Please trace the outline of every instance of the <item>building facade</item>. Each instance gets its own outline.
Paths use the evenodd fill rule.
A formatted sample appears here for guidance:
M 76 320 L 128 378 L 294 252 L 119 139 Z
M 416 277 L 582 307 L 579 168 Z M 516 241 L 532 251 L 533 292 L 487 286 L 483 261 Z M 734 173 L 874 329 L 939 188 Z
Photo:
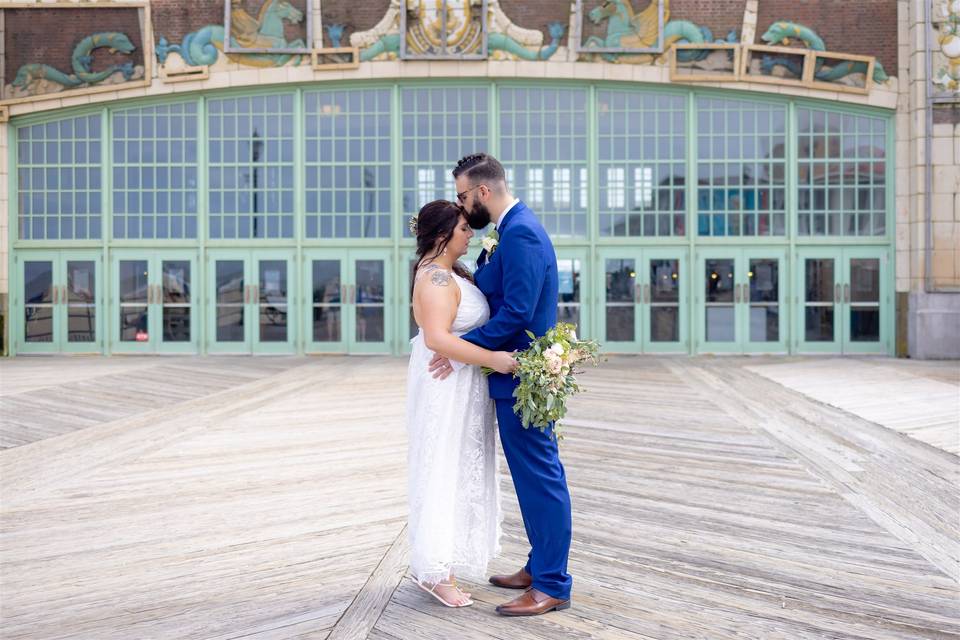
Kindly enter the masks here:
M 415 329 L 408 309 L 413 241 L 406 222 L 427 200 L 455 198 L 451 169 L 462 155 L 482 150 L 501 158 L 512 190 L 535 210 L 556 243 L 560 281 L 559 313 L 613 353 L 893 354 L 960 358 L 960 1 L 607 0 L 451 1 L 238 0 L 234 1 L 0 2 L 3 90 L 0 111 L 0 290 L 6 353 L 403 354 Z

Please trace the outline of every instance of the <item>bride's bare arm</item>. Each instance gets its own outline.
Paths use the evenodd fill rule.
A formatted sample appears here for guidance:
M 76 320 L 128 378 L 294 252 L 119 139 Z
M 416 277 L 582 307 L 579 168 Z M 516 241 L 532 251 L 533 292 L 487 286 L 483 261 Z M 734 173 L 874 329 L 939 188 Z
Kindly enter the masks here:
M 463 340 L 452 333 L 451 329 L 456 316 L 459 303 L 458 296 L 459 289 L 448 271 L 441 269 L 434 269 L 419 277 L 414 288 L 413 298 L 417 320 L 424 333 L 424 338 L 427 348 L 449 359 L 469 364 L 489 367 L 503 373 L 510 373 L 515 367 L 516 363 L 508 352 L 500 351 L 490 351 Z

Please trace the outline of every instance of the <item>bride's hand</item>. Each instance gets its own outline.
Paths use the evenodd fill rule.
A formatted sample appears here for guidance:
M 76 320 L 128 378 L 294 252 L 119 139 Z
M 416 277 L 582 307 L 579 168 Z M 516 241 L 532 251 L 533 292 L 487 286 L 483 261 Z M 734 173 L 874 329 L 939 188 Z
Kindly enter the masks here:
M 489 367 L 502 374 L 509 374 L 514 372 L 518 366 L 518 362 L 514 357 L 514 352 L 497 351 L 492 353 L 489 365 Z

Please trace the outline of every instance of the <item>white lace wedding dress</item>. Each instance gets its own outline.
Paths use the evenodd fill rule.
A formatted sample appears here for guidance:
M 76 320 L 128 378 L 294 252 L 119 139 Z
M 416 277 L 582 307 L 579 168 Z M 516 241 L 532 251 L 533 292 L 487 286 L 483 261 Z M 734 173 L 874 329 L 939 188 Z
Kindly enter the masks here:
M 461 366 L 444 380 L 434 379 L 427 367 L 434 353 L 426 347 L 422 330 L 413 339 L 408 371 L 407 397 L 409 533 L 411 575 L 421 583 L 434 584 L 447 579 L 451 572 L 457 577 L 485 583 L 487 562 L 499 553 L 502 518 L 496 448 L 494 404 L 488 395 L 488 383 L 479 366 Z M 451 330 L 459 336 L 489 320 L 489 308 L 483 293 L 469 281 L 453 273 L 452 279 L 461 289 L 461 301 Z

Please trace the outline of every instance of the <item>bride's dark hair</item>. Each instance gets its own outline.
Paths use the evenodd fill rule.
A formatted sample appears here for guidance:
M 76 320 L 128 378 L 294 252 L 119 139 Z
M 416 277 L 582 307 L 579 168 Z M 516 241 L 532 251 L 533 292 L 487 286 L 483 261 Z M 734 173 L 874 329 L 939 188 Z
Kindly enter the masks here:
M 458 204 L 444 200 L 436 200 L 426 204 L 420 209 L 416 221 L 416 253 L 418 260 L 414 266 L 411 281 L 415 279 L 416 271 L 427 262 L 431 261 L 443 252 L 452 237 L 454 231 L 461 220 L 466 218 L 466 210 Z M 472 274 L 458 261 L 453 264 L 453 269 L 456 274 L 468 280 L 473 281 Z

